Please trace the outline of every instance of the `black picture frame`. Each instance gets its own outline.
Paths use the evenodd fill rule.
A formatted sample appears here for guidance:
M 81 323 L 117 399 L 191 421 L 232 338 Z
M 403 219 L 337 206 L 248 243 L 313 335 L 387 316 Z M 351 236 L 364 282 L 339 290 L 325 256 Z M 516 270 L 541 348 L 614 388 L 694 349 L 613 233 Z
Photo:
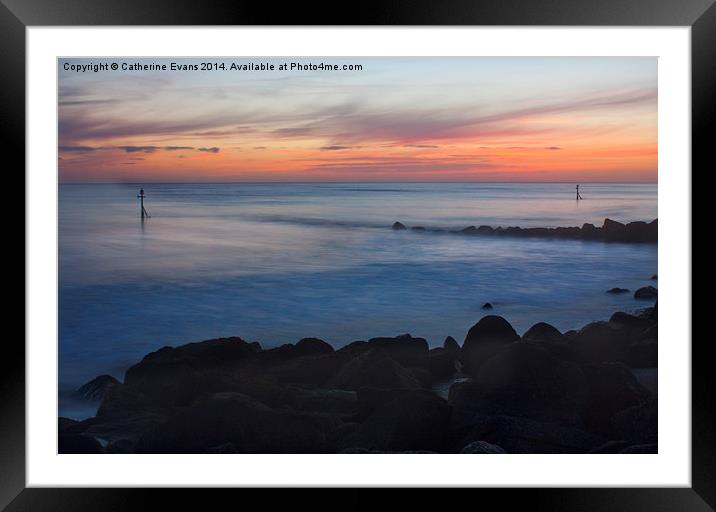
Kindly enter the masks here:
M 20 169 L 25 169 L 25 64 L 26 28 L 36 26 L 128 25 L 412 25 L 691 26 L 692 60 L 692 169 L 683 169 L 685 174 L 708 165 L 709 133 L 713 132 L 716 83 L 716 7 L 711 0 L 492 0 L 486 1 L 454 0 L 447 2 L 385 0 L 358 4 L 286 3 L 230 1 L 150 0 L 0 0 L 0 132 L 9 162 L 6 175 L 14 180 L 6 190 L 6 198 L 24 198 L 24 178 L 20 184 Z M 517 505 L 553 510 L 713 510 L 716 506 L 716 408 L 710 392 L 714 387 L 714 379 L 707 353 L 710 337 L 692 339 L 692 488 L 479 490 L 481 500 L 489 494 L 498 499 L 501 507 Z M 92 489 L 69 489 L 25 488 L 25 351 L 21 336 L 5 334 L 0 361 L 0 510 L 131 510 L 151 504 L 150 497 L 161 499 L 163 509 L 172 506 L 171 500 L 185 507 L 206 502 L 206 494 L 188 496 L 184 490 Z M 317 501 L 314 493 L 294 493 L 291 506 L 358 508 L 372 505 L 374 490 L 352 490 L 335 500 L 322 495 Z M 6 217 L 19 231 L 18 206 Z M 410 506 L 410 500 L 422 500 L 420 491 L 404 498 L 403 506 Z M 12 257 L 20 259 L 15 241 Z

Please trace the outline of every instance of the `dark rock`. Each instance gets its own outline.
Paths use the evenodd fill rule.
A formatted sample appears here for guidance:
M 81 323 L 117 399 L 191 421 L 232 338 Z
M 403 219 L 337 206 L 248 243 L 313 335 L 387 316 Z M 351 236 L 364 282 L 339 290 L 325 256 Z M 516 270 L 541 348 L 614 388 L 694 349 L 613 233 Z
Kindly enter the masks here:
M 329 354 L 335 352 L 332 346 L 324 341 L 317 338 L 304 338 L 299 341 L 295 347 L 298 356 L 317 354 Z
M 426 339 L 413 337 L 409 333 L 394 337 L 379 337 L 370 339 L 367 345 L 369 349 L 379 349 L 391 358 L 400 364 L 405 367 L 423 367 L 427 369 L 428 363 L 428 345 Z
M 641 340 L 631 344 L 628 349 L 627 360 L 628 364 L 633 368 L 654 368 L 658 366 L 658 342 L 654 339 L 647 339 L 645 340 Z
M 619 440 L 613 440 L 605 443 L 589 451 L 589 453 L 598 454 L 612 454 L 619 453 L 631 444 L 627 441 Z
M 62 417 L 58 417 L 58 432 L 61 432 L 75 426 L 79 424 L 79 421 L 73 419 Z
M 560 344 L 566 342 L 564 335 L 558 330 L 550 324 L 543 322 L 539 322 L 531 327 L 522 337 L 522 341 L 534 342 L 555 343 Z
M 414 226 L 410 229 L 413 230 L 420 231 L 424 231 L 425 229 L 425 227 L 421 226 Z
M 484 317 L 468 331 L 463 344 L 461 358 L 467 373 L 476 373 L 482 363 L 483 363 L 492 356 L 501 348 L 520 339 L 516 332 L 508 322 L 502 317 L 493 315 L 489 315 Z
M 606 218 L 601 229 L 603 234 L 604 238 L 614 241 L 622 241 L 626 239 L 626 225 L 616 221 Z
M 583 413 L 583 419 L 585 424 L 589 429 L 609 434 L 611 430 L 611 420 L 615 413 L 639 404 L 646 400 L 649 396 L 649 392 L 641 385 L 628 367 L 620 363 L 597 363 L 583 366 L 583 371 L 586 376 L 589 390 Z
M 454 384 L 450 389 L 448 402 L 455 408 L 455 422 L 468 421 L 476 414 L 487 415 L 502 415 L 531 418 L 542 421 L 576 424 L 580 419 L 580 412 L 586 396 L 586 379 L 578 365 L 572 362 L 558 360 L 542 348 L 532 343 L 514 343 L 505 347 L 482 365 L 473 380 Z
M 651 286 L 647 286 L 638 289 L 634 294 L 634 298 L 639 299 L 656 299 L 658 295 L 658 290 Z
M 493 305 L 489 302 L 485 302 L 487 303 L 484 303 L 481 309 L 485 310 L 489 310 L 493 309 Z
M 658 278 L 657 274 L 653 274 L 650 279 L 653 280 L 657 280 Z
M 477 228 L 474 226 L 469 226 L 461 230 L 462 233 L 469 234 L 474 234 L 478 232 Z
M 348 361 L 329 382 L 327 387 L 348 390 L 357 390 L 361 388 L 368 387 L 394 389 L 419 389 L 422 385 L 413 374 L 390 357 L 380 350 L 370 350 Z
M 77 399 L 89 401 L 101 401 L 112 387 L 120 384 L 118 380 L 109 375 L 101 375 L 83 385 L 74 392 L 72 396 Z
M 605 293 L 616 294 L 628 293 L 631 290 L 624 288 L 615 287 L 610 289 Z
M 443 344 L 443 348 L 450 351 L 459 351 L 460 347 L 456 340 L 452 337 L 451 336 L 447 336 Z
M 427 391 L 410 391 L 397 394 L 376 407 L 361 425 L 356 434 L 346 439 L 344 448 L 361 448 L 369 450 L 396 451 L 409 451 L 423 450 L 440 452 L 445 450 L 450 419 L 450 408 L 444 400 Z
M 443 348 L 435 348 L 430 350 L 429 355 L 429 366 L 432 377 L 436 379 L 443 379 L 448 377 L 456 372 L 456 362 L 459 356 L 459 351 L 455 349 L 451 350 Z
M 658 435 L 658 408 L 657 399 L 653 397 L 644 402 L 619 412 L 615 414 L 611 421 L 614 437 L 631 441 L 635 444 L 643 444 L 656 443 Z
M 107 445 L 106 450 L 107 453 L 119 453 L 121 454 L 134 453 L 136 442 L 129 439 L 119 439 L 112 442 Z
M 478 416 L 470 426 L 466 428 L 460 433 L 456 433 L 458 446 L 462 446 L 474 440 L 480 440 L 500 447 L 508 453 L 584 453 L 604 443 L 604 438 L 577 428 L 523 418 L 504 416 Z
M 299 411 L 315 412 L 319 412 L 350 416 L 358 413 L 358 406 L 357 393 L 352 391 L 333 389 L 307 389 L 296 387 L 291 387 L 287 390 L 288 398 L 288 402 L 292 409 Z
M 468 454 L 499 454 L 506 453 L 504 449 L 494 444 L 489 443 L 485 441 L 475 441 L 470 443 L 461 449 L 459 453 Z
M 100 443 L 93 437 L 82 434 L 74 434 L 60 433 L 58 436 L 58 452 L 61 454 L 92 454 L 105 453 Z
M 400 222 L 394 222 L 393 226 L 392 224 L 392 229 L 397 230 L 405 230 L 406 228 L 406 226 Z
M 576 333 L 570 340 L 570 346 L 574 348 L 577 358 L 586 362 L 600 362 L 625 361 L 627 358 L 628 342 L 628 331 L 612 323 L 600 321 L 589 324 Z
M 618 453 L 625 454 L 658 454 L 658 445 L 655 443 L 651 444 L 632 445 L 623 449 Z
M 179 413 L 164 423 L 144 433 L 139 440 L 136 447 L 137 453 L 207 453 L 230 442 L 237 453 L 323 453 L 325 449 L 325 432 L 339 426 L 341 421 L 330 416 L 274 410 L 246 396 L 235 393 L 220 393 Z

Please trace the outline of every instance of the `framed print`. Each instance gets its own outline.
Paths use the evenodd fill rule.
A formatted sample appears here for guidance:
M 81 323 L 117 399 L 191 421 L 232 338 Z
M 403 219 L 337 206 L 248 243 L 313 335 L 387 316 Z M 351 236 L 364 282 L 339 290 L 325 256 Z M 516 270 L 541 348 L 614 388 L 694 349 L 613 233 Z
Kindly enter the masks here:
M 3 128 L 13 177 L 25 171 L 25 344 L 13 343 L 3 371 L 2 504 L 8 510 L 134 506 L 143 487 L 529 487 L 507 499 L 547 509 L 674 508 L 709 510 L 716 501 L 710 372 L 699 341 L 691 335 L 692 168 L 705 164 L 713 91 L 716 9 L 709 3 L 610 2 L 595 10 L 560 1 L 539 4 L 454 2 L 448 5 L 378 3 L 347 20 L 312 7 L 276 9 L 251 3 L 195 5 L 189 2 L 130 4 L 67 2 L 63 5 L 2 0 Z M 354 505 L 370 492 L 353 490 Z

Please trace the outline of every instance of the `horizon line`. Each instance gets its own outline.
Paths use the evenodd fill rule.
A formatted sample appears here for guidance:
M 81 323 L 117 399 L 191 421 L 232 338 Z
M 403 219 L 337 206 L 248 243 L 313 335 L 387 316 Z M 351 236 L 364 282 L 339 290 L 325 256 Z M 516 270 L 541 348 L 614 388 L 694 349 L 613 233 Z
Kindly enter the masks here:
M 645 184 L 658 185 L 658 181 L 589 181 L 565 180 L 546 181 L 542 180 L 536 181 L 506 181 L 484 180 L 463 180 L 439 181 L 435 180 L 421 181 L 365 181 L 361 180 L 349 181 L 340 180 L 336 181 L 318 181 L 314 180 L 308 181 L 293 180 L 281 181 L 246 181 L 242 180 L 224 181 L 62 181 L 58 180 L 58 185 L 70 185 L 74 184 L 89 185 L 100 185 L 104 184 L 123 185 L 148 184 L 328 184 L 355 183 L 378 184 L 471 184 L 553 184 Z

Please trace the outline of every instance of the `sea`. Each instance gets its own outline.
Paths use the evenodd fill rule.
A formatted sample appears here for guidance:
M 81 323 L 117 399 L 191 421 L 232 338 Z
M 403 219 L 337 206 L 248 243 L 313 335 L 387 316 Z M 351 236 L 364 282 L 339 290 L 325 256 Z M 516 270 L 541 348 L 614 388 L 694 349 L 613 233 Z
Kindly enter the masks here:
M 634 289 L 655 283 L 650 277 L 657 272 L 657 245 L 556 239 L 471 236 L 448 232 L 472 225 L 539 227 L 601 225 L 606 218 L 624 222 L 657 219 L 657 184 L 581 183 L 582 201 L 576 201 L 574 183 L 147 183 L 139 184 L 60 184 L 59 189 L 59 365 L 60 414 L 78 418 L 90 414 L 62 396 L 101 373 L 122 379 L 126 369 L 148 353 L 163 347 L 234 335 L 268 348 L 314 336 L 339 347 L 356 340 L 407 333 L 427 339 L 430 346 L 440 346 L 449 334 L 461 343 L 468 329 L 487 313 L 504 316 L 521 335 L 536 322 L 545 321 L 564 331 L 607 318 L 617 310 L 634 311 L 652 304 L 634 299 L 631 294 L 613 295 L 605 292 L 612 287 Z M 138 192 L 143 187 L 149 218 L 141 219 Z M 426 231 L 390 229 L 395 221 Z M 481 308 L 488 301 L 494 306 L 489 312 Z

